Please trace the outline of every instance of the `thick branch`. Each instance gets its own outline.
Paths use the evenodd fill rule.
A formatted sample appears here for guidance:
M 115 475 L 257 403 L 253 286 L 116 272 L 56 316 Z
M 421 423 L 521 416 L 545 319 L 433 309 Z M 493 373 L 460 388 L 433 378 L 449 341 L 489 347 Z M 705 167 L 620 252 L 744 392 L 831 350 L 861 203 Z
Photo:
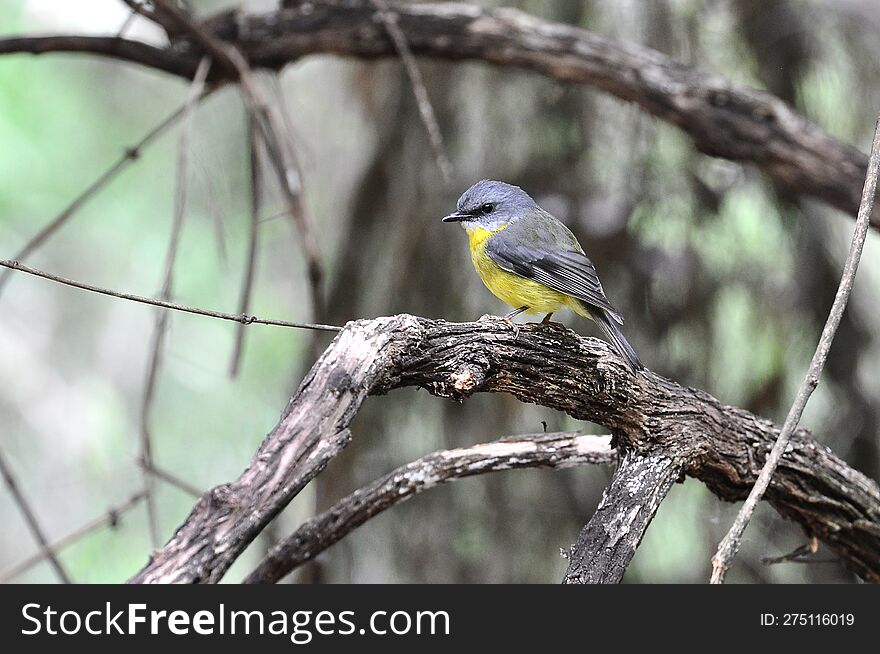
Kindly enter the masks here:
M 404 386 L 419 386 L 438 396 L 461 400 L 476 392 L 502 392 L 603 425 L 616 433 L 621 450 L 666 457 L 725 500 L 744 499 L 779 433 L 777 425 L 737 408 L 723 405 L 705 392 L 680 386 L 649 371 L 633 376 L 606 344 L 555 325 L 524 325 L 516 337 L 505 323 L 492 318 L 474 323 L 452 323 L 403 315 L 350 323 L 337 337 L 307 377 L 279 423 L 260 448 L 250 466 L 238 480 L 205 494 L 172 540 L 134 581 L 216 581 L 261 528 L 344 446 L 343 434 L 367 393 L 379 394 Z M 808 534 L 818 536 L 855 572 L 867 580 L 880 581 L 880 489 L 877 484 L 843 462 L 801 428 L 794 433 L 765 497 L 781 514 L 798 522 Z
M 542 20 L 512 9 L 487 9 L 460 3 L 390 4 L 403 38 L 415 55 L 451 60 L 474 60 L 531 70 L 566 83 L 590 85 L 638 105 L 655 116 L 681 127 L 704 153 L 734 160 L 755 162 L 780 185 L 795 192 L 817 197 L 847 212 L 856 214 L 868 158 L 853 147 L 840 143 L 772 95 L 687 67 L 656 51 L 635 45 L 615 42 L 579 28 Z M 284 10 L 256 15 L 242 15 L 235 11 L 220 12 L 202 23 L 204 31 L 234 44 L 254 67 L 279 69 L 303 56 L 328 53 L 365 58 L 396 56 L 397 50 L 382 21 L 377 20 L 371 0 L 351 0 L 344 2 L 288 2 Z M 166 50 L 123 39 L 104 37 L 52 36 L 0 40 L 0 52 L 90 52 L 134 62 L 191 79 L 199 62 L 198 44 L 186 49 L 184 42 Z M 880 209 L 873 214 L 872 225 L 880 228 Z
M 499 323 L 484 321 L 468 324 L 424 322 L 425 334 L 417 351 L 413 352 L 389 387 L 417 384 L 438 395 L 460 399 L 478 391 L 509 392 L 521 400 L 565 411 L 573 417 L 597 423 L 617 433 L 621 450 L 634 449 L 643 455 L 662 454 L 681 465 L 687 474 L 701 480 L 723 500 L 745 499 L 780 431 L 776 425 L 736 407 L 725 406 L 703 391 L 682 387 L 649 371 L 633 377 L 600 340 L 579 338 L 574 332 L 553 326 L 525 325 L 516 338 Z M 783 515 L 798 522 L 808 534 L 817 536 L 831 547 L 849 568 L 864 578 L 880 582 L 880 490 L 875 482 L 852 469 L 802 429 L 797 430 L 764 497 Z
M 311 560 L 374 516 L 417 494 L 456 479 L 502 470 L 539 467 L 564 468 L 597 463 L 612 463 L 617 453 L 610 447 L 610 437 L 582 435 L 570 433 L 550 433 L 512 437 L 469 447 L 435 452 L 398 468 L 370 484 L 350 494 L 323 513 L 305 522 L 290 536 L 275 546 L 255 570 L 245 578 L 244 583 L 275 583 L 304 563 Z
M 148 565 L 131 580 L 136 583 L 215 583 L 255 537 L 350 440 L 349 425 L 364 399 L 379 377 L 386 374 L 401 351 L 412 346 L 411 338 L 419 334 L 415 318 L 407 317 L 353 323 L 341 332 L 305 378 L 284 412 L 280 422 L 265 439 L 249 466 L 236 481 L 216 487 L 203 495 L 183 525 L 163 548 L 152 556 Z
M 622 459 L 609 487 L 605 491 L 596 512 L 581 532 L 569 555 L 569 565 L 562 583 L 568 584 L 601 583 L 619 583 L 645 532 L 671 487 L 680 478 L 682 468 L 664 455 L 650 454 L 646 456 L 630 451 Z

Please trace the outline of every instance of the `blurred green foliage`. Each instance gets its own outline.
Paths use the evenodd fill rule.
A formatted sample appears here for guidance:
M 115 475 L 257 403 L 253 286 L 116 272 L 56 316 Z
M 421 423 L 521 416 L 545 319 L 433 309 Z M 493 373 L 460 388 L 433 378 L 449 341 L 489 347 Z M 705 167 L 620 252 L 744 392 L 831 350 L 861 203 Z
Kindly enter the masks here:
M 530 74 L 471 64 L 422 63 L 457 173 L 453 189 L 442 189 L 401 67 L 395 62 L 365 63 L 318 58 L 289 67 L 280 84 L 261 79 L 273 99 L 284 95 L 304 167 L 306 198 L 320 230 L 334 321 L 406 310 L 459 320 L 502 310 L 471 272 L 460 234 L 436 223 L 475 177 L 502 177 L 523 186 L 574 228 L 599 266 L 610 297 L 627 315 L 628 333 L 652 369 L 780 421 L 809 360 L 853 223 L 832 209 L 781 195 L 753 168 L 699 155 L 681 132 L 592 89 L 565 87 Z M 57 539 L 140 489 L 144 481 L 136 461 L 142 390 L 154 311 L 18 275 L 0 297 L 0 444 L 51 537 Z M 611 471 L 598 469 L 510 472 L 452 483 L 378 517 L 321 557 L 320 578 L 329 581 L 556 581 L 566 566 L 558 550 L 569 545 L 595 506 Z M 162 75 L 93 57 L 0 56 L 0 256 L 8 258 L 132 144 L 184 101 L 186 84 Z M 549 3 L 510 2 L 545 18 L 576 23 L 611 37 L 641 43 L 737 81 L 764 87 L 766 57 L 798 38 L 809 46 L 789 100 L 831 134 L 864 147 L 880 97 L 878 49 L 855 1 L 838 10 L 820 2 L 797 3 L 809 16 L 793 35 L 757 45 L 743 37 L 737 2 Z M 255 326 L 248 329 L 242 373 L 234 380 L 227 375 L 235 327 L 198 317 L 174 315 L 152 416 L 157 464 L 202 489 L 238 476 L 309 364 L 309 333 Z M 476 397 L 461 406 L 411 391 L 373 399 L 355 426 L 355 442 L 237 563 L 226 579 L 236 582 L 272 542 L 335 498 L 424 453 L 514 433 L 596 427 L 504 397 Z M 170 229 L 175 185 L 175 135 L 169 132 L 95 198 L 28 262 L 52 272 L 121 290 L 149 295 L 158 291 Z M 185 303 L 234 312 L 240 291 L 248 226 L 248 175 L 243 108 L 234 89 L 224 89 L 198 107 L 189 186 L 191 193 L 173 295 Z M 736 511 L 692 480 L 672 490 L 628 572 L 627 581 L 704 581 L 710 556 Z M 809 408 L 805 423 L 852 464 L 876 477 L 880 464 L 876 418 L 880 387 L 877 376 L 844 369 L 830 372 Z M 267 176 L 253 313 L 295 320 L 311 318 L 301 254 L 272 180 Z M 78 582 L 121 582 L 143 565 L 150 548 L 143 506 L 63 551 L 61 558 Z M 763 567 L 759 557 L 779 554 L 803 542 L 798 530 L 762 506 L 731 577 L 738 581 L 849 581 L 853 577 L 836 565 Z M 880 242 L 871 233 L 848 321 L 831 355 L 876 371 Z M 36 549 L 7 493 L 0 493 L 0 574 Z M 43 2 L 4 0 L 4 33 L 78 30 L 61 16 L 47 19 Z M 193 497 L 158 482 L 162 533 L 171 534 L 193 505 Z M 124 17 L 113 0 L 87 2 L 90 27 L 112 34 Z M 45 563 L 16 578 L 21 582 L 53 581 Z M 578 332 L 594 334 L 585 323 L 563 317 Z M 785 2 L 766 2 L 768 21 Z M 218 4 L 194 2 L 205 14 Z

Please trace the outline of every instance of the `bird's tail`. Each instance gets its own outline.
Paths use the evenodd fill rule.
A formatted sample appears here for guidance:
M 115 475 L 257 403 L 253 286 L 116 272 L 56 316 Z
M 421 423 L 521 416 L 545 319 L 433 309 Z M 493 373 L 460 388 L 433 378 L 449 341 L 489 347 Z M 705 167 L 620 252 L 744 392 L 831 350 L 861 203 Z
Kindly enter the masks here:
M 634 372 L 645 369 L 638 355 L 622 333 L 619 326 L 606 310 L 596 307 L 590 307 L 590 316 L 603 332 L 614 348 L 626 362 L 630 369 Z

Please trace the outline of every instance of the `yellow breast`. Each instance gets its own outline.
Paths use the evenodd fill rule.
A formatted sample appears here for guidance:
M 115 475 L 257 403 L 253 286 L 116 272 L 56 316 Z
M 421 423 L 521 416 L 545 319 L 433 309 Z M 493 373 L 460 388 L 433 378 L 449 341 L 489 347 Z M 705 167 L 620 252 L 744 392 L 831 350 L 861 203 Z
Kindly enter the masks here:
M 487 240 L 507 227 L 505 226 L 493 232 L 479 227 L 468 229 L 468 234 L 472 261 L 475 269 L 485 285 L 495 296 L 515 308 L 529 306 L 527 313 L 554 312 L 564 305 L 568 305 L 571 298 L 544 285 L 504 270 L 493 261 L 486 251 Z

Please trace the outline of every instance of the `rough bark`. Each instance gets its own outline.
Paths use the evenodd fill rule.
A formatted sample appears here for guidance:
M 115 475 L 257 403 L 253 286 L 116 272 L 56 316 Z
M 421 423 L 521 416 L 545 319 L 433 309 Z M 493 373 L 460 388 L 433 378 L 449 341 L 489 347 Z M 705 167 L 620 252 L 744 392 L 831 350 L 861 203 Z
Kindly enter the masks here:
M 212 490 L 203 497 L 174 537 L 133 581 L 216 581 L 264 525 L 306 484 L 347 441 L 341 437 L 366 394 L 383 394 L 398 387 L 417 386 L 439 396 L 462 400 L 477 392 L 507 392 L 526 402 L 537 403 L 607 427 L 616 435 L 618 449 L 643 456 L 664 456 L 724 500 L 744 499 L 779 433 L 779 427 L 742 409 L 723 405 L 703 391 L 685 388 L 649 371 L 633 376 L 604 342 L 580 336 L 558 325 L 525 324 L 515 336 L 504 322 L 491 318 L 474 323 L 451 323 L 402 315 L 350 323 L 338 336 L 306 378 L 282 418 L 239 480 Z M 796 430 L 765 497 L 782 515 L 798 522 L 809 535 L 821 538 L 849 568 L 866 580 L 880 581 L 880 489 L 875 482 L 845 464 L 804 430 Z
M 277 544 L 255 570 L 245 578 L 244 583 L 275 583 L 304 563 L 311 560 L 374 516 L 420 493 L 453 480 L 494 471 L 534 467 L 564 468 L 597 463 L 612 463 L 617 457 L 610 445 L 610 437 L 562 433 L 549 433 L 507 438 L 466 448 L 438 451 L 400 467 L 339 501 L 326 511 L 304 523 L 293 534 Z
M 623 576 L 650 523 L 673 484 L 679 479 L 682 471 L 681 467 L 666 456 L 657 454 L 641 455 L 631 451 L 624 456 L 594 515 L 581 531 L 577 542 L 570 550 L 568 567 L 562 583 L 571 584 L 619 583 Z
M 184 523 L 166 545 L 152 556 L 147 566 L 132 579 L 132 583 L 210 583 L 219 581 L 227 569 L 258 534 L 350 440 L 349 425 L 370 389 L 394 367 L 395 357 L 414 344 L 410 338 L 419 335 L 418 323 L 411 316 L 353 323 L 340 333 L 307 375 L 286 408 L 278 424 L 262 443 L 250 464 L 236 481 L 212 488 L 202 496 Z
M 531 70 L 566 83 L 590 85 L 638 105 L 650 113 L 683 129 L 704 154 L 755 163 L 783 188 L 820 199 L 853 215 L 857 210 L 868 158 L 856 149 L 834 139 L 775 96 L 683 65 L 655 50 L 610 40 L 573 26 L 545 21 L 513 9 L 489 9 L 458 3 L 391 4 L 404 37 L 415 55 L 451 60 L 474 60 Z M 232 11 L 218 13 L 201 23 L 207 33 L 235 45 L 254 67 L 277 69 L 310 54 L 333 54 L 366 58 L 397 56 L 396 48 L 369 0 L 349 0 L 345 2 L 289 2 L 279 11 L 253 15 Z M 197 44 L 179 38 L 166 50 L 127 40 L 108 37 L 55 36 L 0 39 L 0 53 L 80 52 L 98 54 L 137 63 L 191 79 L 203 54 Z M 880 208 L 874 213 L 872 225 L 880 228 Z

